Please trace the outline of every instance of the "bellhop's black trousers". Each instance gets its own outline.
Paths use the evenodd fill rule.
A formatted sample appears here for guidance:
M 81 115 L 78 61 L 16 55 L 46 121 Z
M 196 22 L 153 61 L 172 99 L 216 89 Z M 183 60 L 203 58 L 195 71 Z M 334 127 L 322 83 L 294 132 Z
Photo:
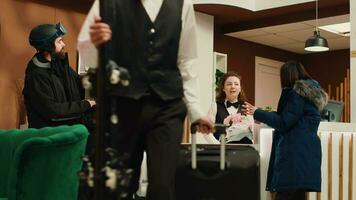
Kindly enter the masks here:
M 114 132 L 110 142 L 112 147 L 116 148 L 119 154 L 128 154 L 128 166 L 134 169 L 134 174 L 130 188 L 128 199 L 132 199 L 132 195 L 137 191 L 141 164 L 143 157 L 143 151 L 146 150 L 147 156 L 148 183 L 147 200 L 175 200 L 175 195 L 174 188 L 175 174 L 183 128 L 183 124 L 187 111 L 186 106 L 181 98 L 173 100 L 165 101 L 154 95 L 145 96 L 138 100 L 120 97 L 117 101 L 117 107 L 119 119 L 119 124 L 117 128 Z

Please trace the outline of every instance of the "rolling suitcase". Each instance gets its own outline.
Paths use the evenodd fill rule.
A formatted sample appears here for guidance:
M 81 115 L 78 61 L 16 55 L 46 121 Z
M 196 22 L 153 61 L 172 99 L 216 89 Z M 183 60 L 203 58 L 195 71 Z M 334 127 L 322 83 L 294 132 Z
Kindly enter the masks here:
M 260 164 L 259 153 L 252 146 L 244 145 L 225 145 L 224 139 L 220 145 L 196 145 L 195 132 L 196 131 L 192 130 L 192 144 L 182 144 L 180 152 L 180 158 L 178 164 L 176 176 L 176 196 L 177 200 L 260 200 Z

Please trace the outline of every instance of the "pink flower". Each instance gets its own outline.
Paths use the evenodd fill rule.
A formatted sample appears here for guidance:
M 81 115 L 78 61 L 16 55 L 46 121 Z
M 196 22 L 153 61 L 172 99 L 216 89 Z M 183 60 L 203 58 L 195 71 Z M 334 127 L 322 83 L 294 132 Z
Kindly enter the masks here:
M 240 113 L 236 113 L 231 115 L 230 115 L 225 118 L 223 123 L 227 125 L 234 124 L 242 122 L 242 115 Z

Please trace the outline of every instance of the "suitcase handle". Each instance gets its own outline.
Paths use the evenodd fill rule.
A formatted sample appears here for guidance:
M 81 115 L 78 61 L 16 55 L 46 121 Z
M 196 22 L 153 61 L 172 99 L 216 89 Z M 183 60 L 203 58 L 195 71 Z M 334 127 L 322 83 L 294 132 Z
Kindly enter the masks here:
M 214 124 L 215 132 L 216 133 L 220 135 L 220 170 L 224 170 L 225 169 L 225 165 L 226 157 L 225 158 L 226 152 L 226 141 L 225 137 L 226 133 L 226 129 L 228 126 L 224 124 Z M 192 125 L 191 123 L 191 133 L 192 137 L 191 146 L 191 166 L 193 170 L 197 169 L 197 146 L 196 141 L 197 123 L 193 123 Z

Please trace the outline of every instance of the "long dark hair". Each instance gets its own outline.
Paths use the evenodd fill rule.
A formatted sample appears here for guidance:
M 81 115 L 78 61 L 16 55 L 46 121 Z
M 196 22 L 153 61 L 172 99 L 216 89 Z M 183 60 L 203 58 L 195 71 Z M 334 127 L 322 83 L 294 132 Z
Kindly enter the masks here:
M 294 83 L 298 80 L 303 80 L 312 79 L 312 78 L 307 72 L 302 64 L 296 61 L 289 61 L 282 65 L 282 66 L 280 70 L 280 76 L 281 86 L 282 88 L 289 87 L 293 87 Z
M 223 91 L 226 80 L 230 77 L 233 76 L 237 77 L 240 81 L 240 84 L 241 90 L 238 96 L 238 101 L 240 102 L 244 102 L 246 99 L 245 94 L 243 90 L 242 83 L 242 77 L 238 74 L 235 72 L 228 72 L 224 74 L 220 81 L 219 86 L 217 90 L 216 101 L 220 102 L 224 102 L 226 98 L 226 95 L 224 91 Z

